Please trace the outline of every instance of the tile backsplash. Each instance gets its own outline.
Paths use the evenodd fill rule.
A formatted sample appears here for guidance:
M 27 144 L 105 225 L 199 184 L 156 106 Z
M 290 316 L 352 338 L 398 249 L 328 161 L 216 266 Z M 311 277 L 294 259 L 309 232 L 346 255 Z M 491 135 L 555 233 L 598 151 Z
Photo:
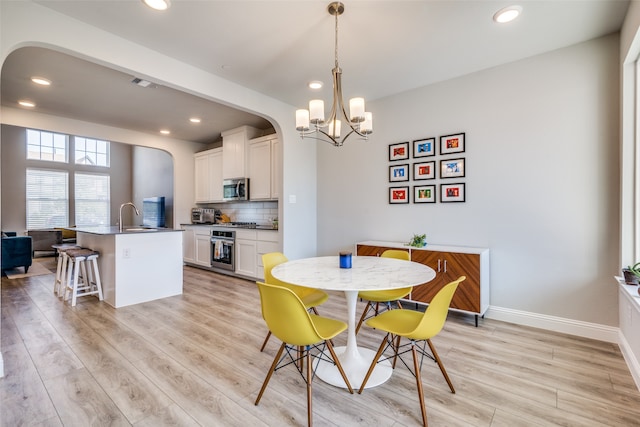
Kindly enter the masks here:
M 219 209 L 223 213 L 230 217 L 231 221 L 246 222 L 255 222 L 260 225 L 271 225 L 273 219 L 278 217 L 278 201 L 266 201 L 264 202 L 249 202 L 227 203 L 200 205 L 202 207 Z

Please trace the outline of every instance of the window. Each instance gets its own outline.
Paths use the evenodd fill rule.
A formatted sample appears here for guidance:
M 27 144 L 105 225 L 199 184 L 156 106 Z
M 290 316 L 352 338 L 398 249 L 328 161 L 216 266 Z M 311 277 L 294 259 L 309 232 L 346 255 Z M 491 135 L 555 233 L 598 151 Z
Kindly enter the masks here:
M 109 142 L 107 141 L 93 139 L 81 137 L 75 137 L 74 141 L 75 143 L 75 163 L 80 164 L 109 167 L 110 163 Z
M 79 173 L 75 173 L 75 224 L 78 226 L 108 226 L 110 223 L 110 179 L 109 175 Z
M 68 204 L 68 173 L 63 171 L 31 169 L 27 169 L 26 174 L 27 230 L 55 227 L 64 227 L 69 225 Z
M 66 163 L 68 160 L 68 139 L 67 135 L 28 129 L 27 132 L 27 159 L 44 160 L 49 161 L 62 162 Z

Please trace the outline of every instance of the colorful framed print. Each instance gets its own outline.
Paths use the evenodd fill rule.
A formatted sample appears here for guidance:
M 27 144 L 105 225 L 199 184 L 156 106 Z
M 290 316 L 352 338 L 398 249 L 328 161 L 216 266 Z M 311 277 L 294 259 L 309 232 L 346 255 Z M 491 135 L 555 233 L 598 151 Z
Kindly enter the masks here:
M 409 158 L 409 142 L 401 142 L 403 143 L 391 144 L 389 146 L 389 161 L 405 160 Z
M 422 180 L 435 179 L 435 161 L 429 161 L 431 162 L 413 163 L 414 168 L 413 179 L 416 180 Z
M 440 199 L 442 203 L 451 202 L 465 202 L 465 183 L 456 183 L 454 184 L 441 184 L 440 187 L 441 191 L 441 195 Z
M 458 158 L 456 159 L 450 159 L 440 160 L 440 178 L 450 178 L 465 177 L 465 158 Z
M 440 137 L 440 154 L 443 155 L 464 152 L 465 150 L 465 133 L 457 133 L 459 134 L 448 135 Z
M 434 138 L 430 138 L 418 140 L 413 140 L 413 157 L 415 158 L 426 157 L 435 155 L 435 136 Z
M 404 204 L 409 203 L 409 186 L 403 187 L 389 187 L 389 204 Z
M 408 181 L 409 179 L 409 164 L 404 164 L 398 165 L 389 166 L 389 182 L 393 182 Z
M 414 203 L 436 203 L 436 185 L 426 185 L 424 186 L 414 186 Z

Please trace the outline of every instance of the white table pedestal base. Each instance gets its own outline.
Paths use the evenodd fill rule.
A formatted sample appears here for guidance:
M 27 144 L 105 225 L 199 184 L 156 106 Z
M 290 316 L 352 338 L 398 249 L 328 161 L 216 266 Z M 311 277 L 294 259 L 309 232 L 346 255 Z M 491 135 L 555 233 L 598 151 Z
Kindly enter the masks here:
M 347 347 L 341 346 L 334 349 L 339 359 L 353 389 L 357 391 L 360 387 L 375 355 L 376 351 L 364 348 L 356 348 L 356 354 L 345 354 Z M 322 380 L 336 387 L 347 388 L 345 383 L 336 366 L 329 362 L 314 359 L 313 365 L 316 370 L 316 375 Z M 388 380 L 391 376 L 393 370 L 389 361 L 384 361 L 377 364 L 368 381 L 365 388 L 369 388 L 377 386 Z

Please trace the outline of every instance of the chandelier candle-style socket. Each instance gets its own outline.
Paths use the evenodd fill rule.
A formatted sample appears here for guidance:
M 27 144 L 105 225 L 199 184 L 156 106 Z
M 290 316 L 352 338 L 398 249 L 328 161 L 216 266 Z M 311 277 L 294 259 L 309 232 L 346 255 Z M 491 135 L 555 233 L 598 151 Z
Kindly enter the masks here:
M 366 140 L 368 135 L 373 132 L 372 119 L 372 113 L 365 111 L 365 100 L 361 97 L 352 98 L 349 102 L 349 116 L 346 112 L 342 93 L 341 76 L 342 72 L 338 62 L 338 16 L 344 12 L 344 5 L 340 2 L 331 2 L 328 7 L 328 12 L 335 17 L 335 66 L 332 71 L 333 79 L 333 99 L 331 111 L 325 120 L 324 100 L 314 99 L 309 102 L 309 109 L 302 109 L 296 110 L 296 130 L 300 132 L 301 138 L 307 137 L 328 142 L 336 146 L 342 146 L 348 137 L 354 133 Z M 341 139 L 342 121 L 348 125 L 347 134 Z

